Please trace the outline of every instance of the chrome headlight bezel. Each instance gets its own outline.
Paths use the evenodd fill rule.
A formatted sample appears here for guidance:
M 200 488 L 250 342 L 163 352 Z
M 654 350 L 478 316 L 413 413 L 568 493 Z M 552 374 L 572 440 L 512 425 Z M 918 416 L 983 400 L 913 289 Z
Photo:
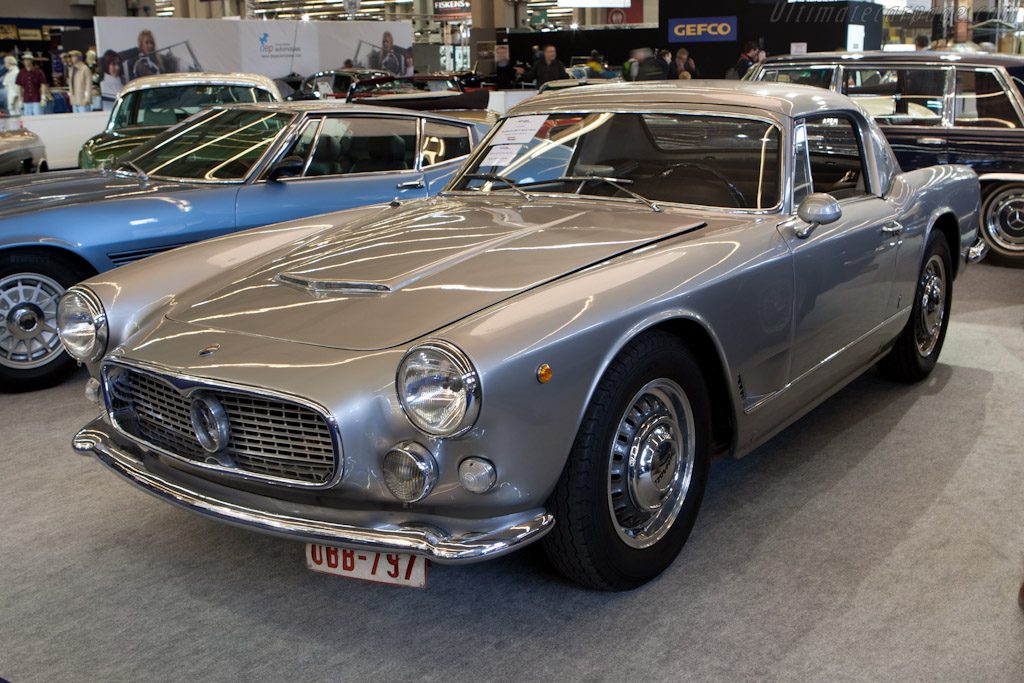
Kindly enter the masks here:
M 418 430 L 432 437 L 447 438 L 460 436 L 472 429 L 479 415 L 482 397 L 480 377 L 468 356 L 455 345 L 443 340 L 430 340 L 414 346 L 407 351 L 398 365 L 395 386 L 399 403 L 406 417 Z M 406 381 L 408 364 L 420 353 L 426 353 L 447 361 L 461 380 L 464 406 L 455 419 L 448 420 L 440 424 L 431 424 L 416 409 L 409 399 L 409 393 Z
M 58 335 L 65 350 L 71 357 L 79 361 L 91 363 L 100 360 L 106 352 L 109 336 L 109 331 L 106 312 L 98 296 L 88 288 L 83 286 L 74 286 L 66 291 L 58 303 L 57 318 Z M 69 313 L 69 307 L 78 304 L 79 310 L 85 312 L 93 330 L 92 340 L 87 345 L 79 345 L 66 337 L 62 322 Z

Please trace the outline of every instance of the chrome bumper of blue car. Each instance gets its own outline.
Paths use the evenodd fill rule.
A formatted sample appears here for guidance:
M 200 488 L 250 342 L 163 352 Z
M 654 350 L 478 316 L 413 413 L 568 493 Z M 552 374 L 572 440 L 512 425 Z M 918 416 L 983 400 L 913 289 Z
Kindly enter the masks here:
M 72 444 L 76 451 L 94 453 L 99 460 L 123 477 L 143 490 L 161 499 L 203 516 L 244 528 L 294 540 L 382 552 L 418 554 L 444 564 L 475 562 L 503 555 L 546 534 L 553 526 L 555 517 L 541 509 L 486 520 L 486 528 L 454 534 L 431 524 L 404 523 L 361 526 L 294 517 L 224 501 L 164 478 L 146 469 L 141 459 L 116 443 L 113 430 L 102 418 L 97 418 L 74 437 Z

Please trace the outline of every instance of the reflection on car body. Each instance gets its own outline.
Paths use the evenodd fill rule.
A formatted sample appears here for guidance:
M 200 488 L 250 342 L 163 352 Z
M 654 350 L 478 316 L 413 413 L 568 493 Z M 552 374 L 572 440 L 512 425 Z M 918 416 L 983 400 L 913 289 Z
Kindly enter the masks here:
M 348 548 L 425 555 L 439 562 L 471 562 L 501 555 L 538 539 L 561 572 L 590 587 L 617 591 L 641 585 L 671 565 L 695 522 L 711 460 L 720 455 L 744 456 L 874 364 L 888 377 L 909 382 L 925 378 L 937 362 L 949 319 L 951 286 L 977 233 L 978 178 L 957 164 L 902 173 L 884 138 L 864 110 L 843 96 L 807 87 L 691 80 L 577 88 L 526 100 L 507 114 L 438 197 L 299 220 L 201 243 L 85 281 L 62 299 L 59 325 L 65 345 L 91 372 L 89 392 L 103 412 L 74 438 L 74 445 L 149 493 L 213 519 L 288 538 Z M 224 409 L 214 420 L 189 420 L 215 403 Z M 155 400 L 173 406 L 173 411 L 151 411 Z

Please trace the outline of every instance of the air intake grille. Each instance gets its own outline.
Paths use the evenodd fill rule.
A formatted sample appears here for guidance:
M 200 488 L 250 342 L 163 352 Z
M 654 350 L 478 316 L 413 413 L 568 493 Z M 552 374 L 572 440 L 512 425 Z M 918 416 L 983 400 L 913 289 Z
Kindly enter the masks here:
M 307 485 L 326 484 L 334 477 L 337 461 L 330 427 L 322 415 L 307 406 L 257 394 L 212 387 L 191 387 L 186 394 L 164 379 L 150 373 L 109 365 L 104 369 L 110 414 L 116 426 L 130 436 L 186 460 L 269 479 L 290 481 Z M 223 407 L 229 424 L 229 439 L 222 451 L 212 454 L 203 449 L 194 431 L 191 416 L 191 401 L 197 395 L 215 398 Z

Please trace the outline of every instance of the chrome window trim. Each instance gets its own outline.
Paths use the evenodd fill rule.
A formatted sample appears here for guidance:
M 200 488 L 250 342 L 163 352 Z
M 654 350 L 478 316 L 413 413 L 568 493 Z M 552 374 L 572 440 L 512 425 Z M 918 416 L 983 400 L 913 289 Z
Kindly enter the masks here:
M 837 201 L 843 203 L 849 200 L 863 197 L 880 198 L 885 195 L 880 189 L 882 184 L 875 157 L 875 150 L 873 145 L 867 145 L 865 139 L 871 137 L 865 135 L 864 127 L 865 121 L 860 120 L 858 112 L 849 110 L 829 111 L 803 115 L 797 120 L 796 125 L 804 125 L 809 118 L 822 118 L 833 117 L 845 119 L 851 122 L 855 131 L 862 161 L 866 166 L 868 190 L 865 194 Z M 811 182 L 813 191 L 813 177 Z
M 427 117 L 419 117 L 419 139 L 417 159 L 417 170 L 424 171 L 427 169 L 434 169 L 457 160 L 460 164 L 473 154 L 475 146 L 473 140 L 473 132 L 469 124 Z M 470 152 L 464 155 L 426 166 L 423 165 L 423 154 L 426 141 L 426 125 L 431 124 L 444 125 L 457 128 L 462 128 L 465 132 L 470 143 Z
M 768 215 L 781 212 L 786 204 L 791 181 L 790 158 L 792 154 L 787 151 L 791 149 L 792 119 L 787 116 L 772 117 L 762 110 L 753 110 L 759 113 L 741 113 L 733 111 L 697 110 L 680 111 L 681 104 L 635 108 L 613 108 L 573 107 L 571 111 L 561 111 L 554 109 L 539 111 L 531 109 L 521 111 L 512 116 L 526 116 L 534 113 L 550 115 L 571 114 L 664 114 L 713 116 L 758 121 L 776 127 L 780 133 L 779 156 L 779 168 L 780 176 L 778 201 L 774 206 L 761 209 L 748 209 L 699 205 L 661 200 L 654 201 L 658 206 L 708 210 L 730 214 L 753 215 Z M 465 171 L 486 154 L 486 142 L 497 134 L 504 121 L 512 117 L 507 115 L 498 120 L 464 160 L 463 172 L 456 172 L 439 195 L 485 197 L 481 193 L 467 190 L 450 190 L 460 181 Z M 635 205 L 637 200 L 629 198 L 601 197 L 594 195 L 580 195 L 572 193 L 530 192 L 531 196 L 621 202 Z M 508 193 L 501 193 L 497 196 L 508 196 Z
M 968 130 L 1001 131 L 1024 130 L 1024 109 L 1020 100 L 1019 93 L 1003 67 L 962 65 L 958 64 L 954 69 L 954 75 L 949 84 L 950 114 L 950 127 L 960 130 Z M 998 83 L 1002 86 L 1004 95 L 1009 99 L 1014 110 L 1018 117 L 1017 126 L 1013 128 L 1004 128 L 976 126 L 955 126 L 956 73 L 960 71 L 984 72 L 993 75 Z
M 326 489 L 336 486 L 344 476 L 345 462 L 343 446 L 339 426 L 334 416 L 325 406 L 306 398 L 273 390 L 220 380 L 216 380 L 188 374 L 148 362 L 136 360 L 128 361 L 108 354 L 101 362 L 101 386 L 104 412 L 109 422 L 119 434 L 149 451 L 166 456 L 188 467 L 216 473 L 243 480 L 257 482 L 269 482 L 299 489 Z M 106 367 L 114 366 L 146 374 L 168 382 L 185 397 L 205 388 L 218 388 L 256 396 L 261 396 L 298 404 L 319 414 L 325 421 L 330 432 L 334 454 L 334 473 L 329 481 L 319 484 L 299 482 L 295 480 L 246 472 L 213 464 L 191 460 L 131 435 L 119 425 L 110 408 L 110 399 Z

